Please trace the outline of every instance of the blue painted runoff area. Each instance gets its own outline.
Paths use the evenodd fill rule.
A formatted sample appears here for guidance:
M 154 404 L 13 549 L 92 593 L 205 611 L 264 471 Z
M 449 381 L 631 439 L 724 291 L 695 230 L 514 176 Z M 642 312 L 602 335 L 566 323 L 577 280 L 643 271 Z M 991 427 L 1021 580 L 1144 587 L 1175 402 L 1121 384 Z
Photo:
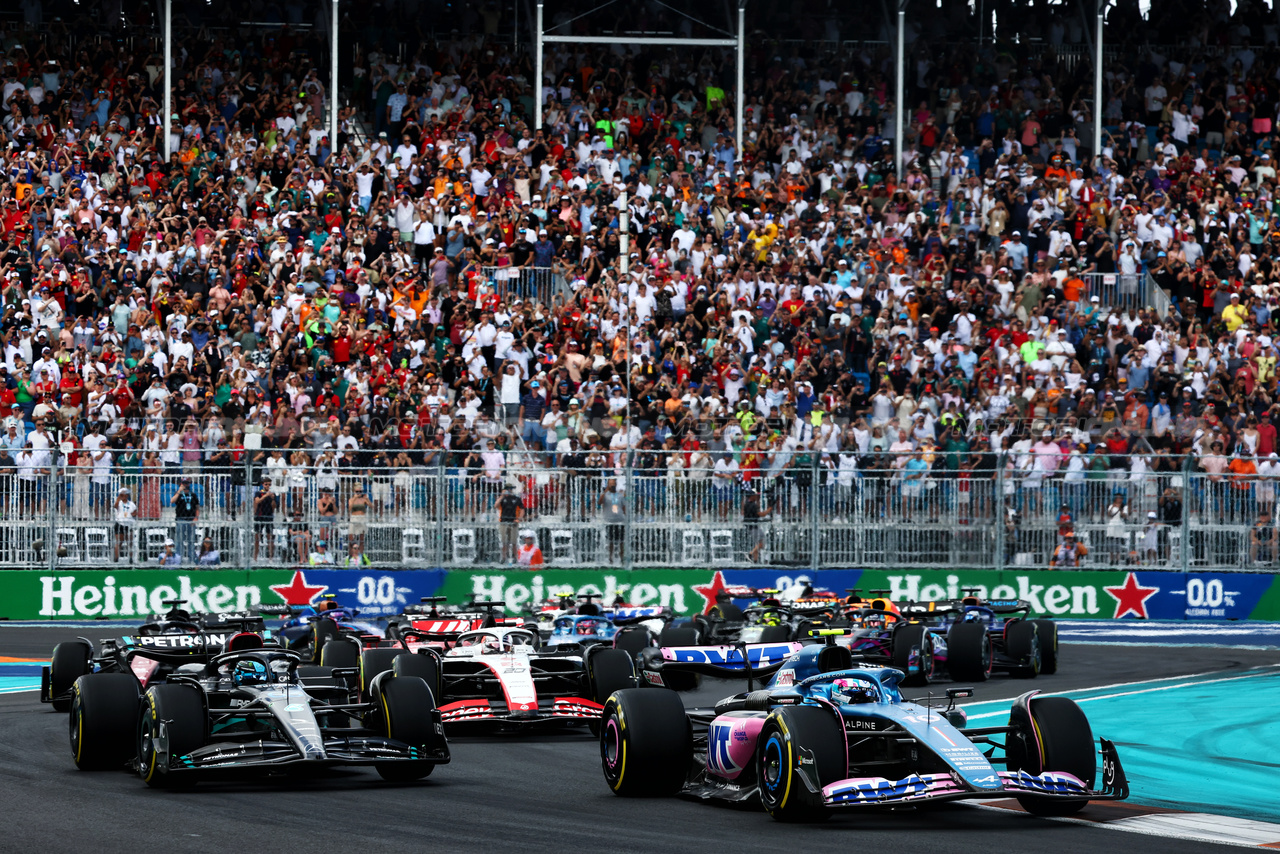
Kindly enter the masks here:
M 1060 643 L 1127 645 L 1210 646 L 1261 649 L 1280 648 L 1280 623 L 1244 621 L 1162 621 L 1128 620 L 1062 620 L 1058 622 Z
M 1275 796 L 1275 782 L 1280 772 L 1280 758 L 1274 748 L 1280 741 L 1280 722 L 1274 710 L 1280 706 L 1280 669 L 1279 665 L 1230 674 L 1214 674 L 1119 684 L 1061 693 L 1077 701 L 1088 717 L 1094 734 L 1115 741 L 1131 787 L 1131 801 L 1146 805 L 1223 814 L 1259 820 L 1280 820 L 1280 803 Z M 1006 721 L 1011 698 L 965 705 L 973 726 L 996 726 Z
M 48 662 L 0 662 L 0 695 L 33 691 L 38 691 L 40 686 L 41 666 Z

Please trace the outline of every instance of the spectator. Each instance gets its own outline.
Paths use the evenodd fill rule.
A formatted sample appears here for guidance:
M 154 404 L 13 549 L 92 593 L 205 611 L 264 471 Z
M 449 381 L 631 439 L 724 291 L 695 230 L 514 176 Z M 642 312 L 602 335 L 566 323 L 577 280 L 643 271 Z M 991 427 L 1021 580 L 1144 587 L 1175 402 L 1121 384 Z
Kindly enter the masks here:
M 178 553 L 188 560 L 195 560 L 195 525 L 199 518 L 201 501 L 192 488 L 191 477 L 182 476 L 179 488 L 170 502 L 175 514 Z
M 211 538 L 206 536 L 202 541 L 196 563 L 201 566 L 215 566 L 220 565 L 222 561 L 220 551 L 215 547 Z
M 113 561 L 119 563 L 122 547 L 125 551 L 127 556 L 131 556 L 137 506 L 132 500 L 130 490 L 126 487 L 120 487 L 113 508 L 114 528 Z
M 309 555 L 307 561 L 310 566 L 330 566 L 334 565 L 334 555 L 328 551 L 327 541 L 324 539 L 318 539 L 315 543 L 315 548 Z
M 543 554 L 536 542 L 534 531 L 525 530 L 521 536 L 521 543 L 517 551 L 516 560 L 519 566 L 535 567 L 544 565 Z
M 176 551 L 173 539 L 165 539 L 161 555 L 157 558 L 159 565 L 169 567 L 181 566 L 183 562 L 181 555 Z

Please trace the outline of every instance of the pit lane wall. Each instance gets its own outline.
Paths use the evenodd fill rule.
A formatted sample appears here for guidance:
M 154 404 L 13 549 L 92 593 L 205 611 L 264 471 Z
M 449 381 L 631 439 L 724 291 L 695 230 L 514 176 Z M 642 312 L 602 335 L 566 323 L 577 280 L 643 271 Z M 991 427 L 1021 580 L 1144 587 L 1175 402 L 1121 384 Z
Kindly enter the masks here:
M 866 596 L 883 589 L 894 601 L 960 598 L 971 587 L 983 598 L 1028 600 L 1037 614 L 1074 619 L 1203 619 L 1280 621 L 1280 575 L 1259 573 L 1172 572 L 1155 570 L 1116 571 L 980 570 L 880 570 L 640 569 L 629 571 L 568 569 L 430 570 L 369 567 L 358 569 L 264 569 L 249 570 L 135 569 L 43 571 L 21 570 L 0 571 L 0 618 L 15 620 L 130 619 L 165 610 L 165 599 L 181 598 L 192 611 L 250 610 L 260 604 L 308 604 L 329 593 L 369 618 L 397 614 L 424 596 L 445 595 L 452 604 L 473 598 L 505 601 L 513 613 L 562 592 L 600 594 L 607 603 L 619 595 L 632 604 L 665 605 L 681 616 L 705 611 L 725 586 L 786 589 L 806 578 L 815 588 L 841 594 L 854 587 Z

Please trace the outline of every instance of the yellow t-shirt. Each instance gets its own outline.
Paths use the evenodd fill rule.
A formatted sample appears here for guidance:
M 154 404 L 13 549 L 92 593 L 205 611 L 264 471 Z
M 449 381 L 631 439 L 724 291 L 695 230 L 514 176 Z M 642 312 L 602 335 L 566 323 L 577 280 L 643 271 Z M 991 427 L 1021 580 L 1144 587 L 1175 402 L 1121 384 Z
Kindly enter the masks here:
M 1244 323 L 1248 314 L 1246 307 L 1237 303 L 1227 305 L 1223 310 L 1222 316 L 1227 326 L 1229 332 L 1233 332 Z

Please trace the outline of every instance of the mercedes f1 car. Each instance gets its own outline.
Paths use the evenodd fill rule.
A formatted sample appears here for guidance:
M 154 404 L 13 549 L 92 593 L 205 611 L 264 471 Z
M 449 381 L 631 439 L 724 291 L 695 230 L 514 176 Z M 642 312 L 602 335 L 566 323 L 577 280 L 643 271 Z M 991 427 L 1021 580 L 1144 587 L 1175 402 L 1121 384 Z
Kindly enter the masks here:
M 183 787 L 207 776 L 294 772 L 346 765 L 372 765 L 385 780 L 408 781 L 428 776 L 436 765 L 450 761 L 440 715 L 428 686 L 421 678 L 392 672 L 380 674 L 370 685 L 366 702 L 348 702 L 345 686 L 334 683 L 334 673 L 303 666 L 303 655 L 287 648 L 265 646 L 260 636 L 246 633 L 230 637 L 225 649 L 205 663 L 192 662 L 178 667 L 164 683 L 144 687 L 129 673 L 96 673 L 79 677 L 74 685 L 70 721 L 70 741 L 74 760 L 81 770 L 132 766 L 149 786 Z
M 678 693 L 654 689 L 618 691 L 607 700 L 600 740 L 603 775 L 615 795 L 627 796 L 684 795 L 735 802 L 757 802 L 777 820 L 824 820 L 837 807 L 915 805 L 948 800 L 1012 797 L 1036 815 L 1071 815 L 1092 799 L 1123 800 L 1129 788 L 1114 744 L 1101 738 L 1102 772 L 1099 783 L 1093 733 L 1083 713 L 1071 699 L 1027 693 L 1016 699 L 1006 726 L 969 728 L 954 699 L 972 695 L 970 689 L 950 688 L 945 709 L 904 701 L 898 687 L 904 675 L 896 669 L 855 664 L 848 649 L 828 642 L 795 651 L 775 672 L 767 688 L 727 697 L 711 708 L 686 710 Z
M 82 637 L 55 645 L 49 665 L 42 667 L 40 702 L 52 705 L 55 711 L 68 711 L 72 705 L 75 684 L 81 676 L 99 673 L 126 673 L 144 689 L 151 684 L 164 681 L 177 669 L 186 664 L 204 664 L 223 649 L 224 644 L 238 632 L 237 623 L 252 623 L 260 618 L 233 615 L 228 630 L 206 629 L 200 624 L 217 625 L 214 621 L 197 621 L 190 618 L 154 621 L 141 625 L 135 635 L 100 639 L 97 650 L 91 641 Z M 272 632 L 265 630 L 259 634 L 270 644 L 278 643 Z

